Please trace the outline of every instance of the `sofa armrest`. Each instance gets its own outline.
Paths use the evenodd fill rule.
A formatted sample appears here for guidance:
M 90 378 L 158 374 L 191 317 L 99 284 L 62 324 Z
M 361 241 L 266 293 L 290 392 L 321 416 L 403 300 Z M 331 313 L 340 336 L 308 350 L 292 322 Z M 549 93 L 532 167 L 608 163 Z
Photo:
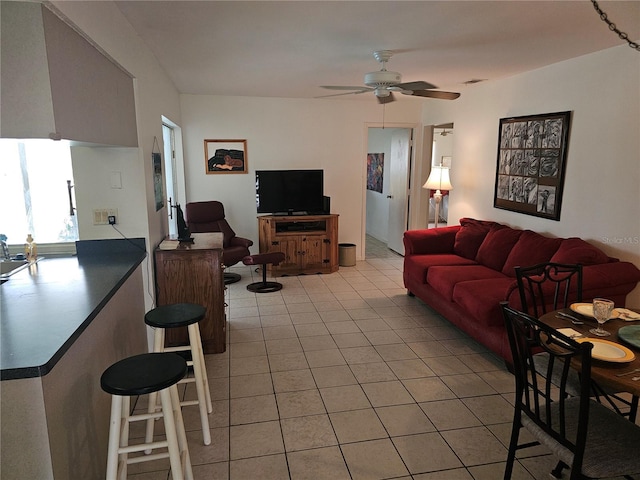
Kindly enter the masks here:
M 583 266 L 583 291 L 591 290 L 600 288 L 613 287 L 627 285 L 636 285 L 640 280 L 640 271 L 634 264 L 624 261 L 615 261 L 607 263 Z
M 453 253 L 456 233 L 462 228 L 459 225 L 429 229 L 409 230 L 404 232 L 403 240 L 405 251 L 405 256 L 424 254 L 432 254 Z
M 239 246 L 244 247 L 248 249 L 249 247 L 253 245 L 253 241 L 252 240 L 240 237 L 235 236 L 229 241 L 229 246 Z

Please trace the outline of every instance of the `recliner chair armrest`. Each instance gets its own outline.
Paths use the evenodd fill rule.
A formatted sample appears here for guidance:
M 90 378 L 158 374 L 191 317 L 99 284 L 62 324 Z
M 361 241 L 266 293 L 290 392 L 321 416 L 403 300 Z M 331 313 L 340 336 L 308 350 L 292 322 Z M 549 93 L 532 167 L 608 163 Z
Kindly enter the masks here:
M 239 246 L 247 248 L 247 249 L 251 246 L 252 246 L 254 242 L 252 240 L 240 237 L 235 236 L 229 241 L 229 246 Z

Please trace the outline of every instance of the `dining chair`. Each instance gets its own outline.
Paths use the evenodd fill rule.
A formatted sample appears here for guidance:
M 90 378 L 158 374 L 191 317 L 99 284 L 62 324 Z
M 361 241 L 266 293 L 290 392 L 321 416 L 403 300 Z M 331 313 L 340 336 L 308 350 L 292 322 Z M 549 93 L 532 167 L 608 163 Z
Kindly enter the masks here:
M 632 475 L 640 472 L 640 427 L 591 398 L 591 351 L 594 345 L 589 342 L 579 343 L 541 322 L 532 316 L 509 307 L 505 301 L 501 303 L 513 360 L 513 366 L 516 385 L 512 430 L 504 476 L 505 480 L 511 479 L 517 450 L 540 444 L 545 445 L 561 461 L 551 474 L 560 479 L 563 468 L 570 468 L 570 479 L 592 479 Z M 569 395 L 566 391 L 567 381 L 571 371 L 579 364 L 580 391 L 578 396 Z M 536 441 L 524 443 L 519 442 L 520 431 L 523 427 L 529 431 Z M 539 351 L 544 351 L 549 357 L 548 363 L 543 367 L 533 359 Z M 551 373 L 554 368 L 560 377 L 559 383 L 553 383 Z
M 538 318 L 549 312 L 564 308 L 569 308 L 572 303 L 583 302 L 583 270 L 581 264 L 566 264 L 547 262 L 525 267 L 517 266 L 515 272 L 522 307 L 522 311 Z M 622 392 L 613 391 L 592 381 L 592 394 L 601 402 L 605 402 L 619 414 L 628 416 L 631 421 L 635 421 L 639 401 L 637 396 L 630 396 Z M 577 395 L 580 383 L 575 372 L 569 376 L 567 389 L 567 393 Z M 546 355 L 542 354 L 535 358 L 544 365 L 546 361 Z M 557 377 L 554 370 L 552 376 Z
M 582 302 L 582 293 L 583 271 L 581 264 L 564 264 L 547 262 L 525 267 L 519 266 L 515 267 L 516 278 L 522 307 L 522 311 L 539 318 L 547 312 L 569 307 L 571 303 Z

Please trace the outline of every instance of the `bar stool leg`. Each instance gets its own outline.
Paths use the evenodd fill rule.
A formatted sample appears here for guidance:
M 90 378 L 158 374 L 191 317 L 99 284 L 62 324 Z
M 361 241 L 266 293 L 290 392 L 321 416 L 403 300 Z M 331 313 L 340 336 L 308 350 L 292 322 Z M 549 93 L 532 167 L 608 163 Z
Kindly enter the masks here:
M 167 388 L 160 391 L 160 395 L 163 412 L 166 436 L 168 447 L 172 476 L 173 480 L 184 480 L 180 451 L 178 443 L 176 427 L 174 415 L 174 408 L 171 397 L 170 389 Z
M 185 429 L 177 387 L 177 386 L 170 387 L 170 392 L 172 403 L 174 410 L 174 417 L 176 425 L 178 445 L 181 456 L 182 463 L 185 467 L 183 474 L 186 480 L 193 480 L 193 474 Z
M 120 437 L 123 419 L 122 412 L 123 414 L 122 403 L 123 397 L 112 395 L 108 448 L 107 461 L 106 480 L 117 480 L 118 462 L 119 456 L 118 451 L 120 444 Z
M 153 352 L 160 352 L 164 351 L 165 331 L 161 328 L 154 328 L 154 343 Z M 152 418 L 147 420 L 145 440 L 145 443 L 152 443 L 154 434 L 155 419 Z M 157 412 L 158 408 L 157 401 L 157 392 L 151 392 L 148 397 L 148 412 L 149 414 Z M 151 448 L 144 451 L 147 455 L 152 453 Z
M 200 363 L 201 377 L 203 381 L 203 385 L 206 397 L 207 410 L 208 414 L 213 412 L 211 396 L 205 362 L 205 359 L 202 344 L 199 323 L 194 324 L 194 328 L 196 335 L 195 339 L 199 339 L 195 343 L 199 352 Z
M 209 427 L 207 397 L 209 396 L 205 393 L 206 369 L 203 373 L 203 355 L 201 352 L 202 346 L 197 323 L 188 326 L 188 331 L 190 340 L 192 357 L 192 363 L 194 371 L 195 382 L 198 400 L 198 406 L 200 413 L 204 445 L 211 445 L 211 439 Z

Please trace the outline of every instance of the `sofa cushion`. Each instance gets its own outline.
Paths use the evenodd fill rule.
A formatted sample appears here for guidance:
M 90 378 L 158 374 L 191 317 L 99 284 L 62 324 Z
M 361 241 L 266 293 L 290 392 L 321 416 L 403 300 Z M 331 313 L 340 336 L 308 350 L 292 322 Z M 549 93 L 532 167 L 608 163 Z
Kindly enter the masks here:
M 610 261 L 609 257 L 603 252 L 594 246 L 579 238 L 575 237 L 571 237 L 563 240 L 555 254 L 552 257 L 550 261 L 558 263 L 592 265 L 607 263 Z
M 457 283 L 453 292 L 453 301 L 466 311 L 473 320 L 488 325 L 504 327 L 504 318 L 499 305 L 501 301 L 505 301 L 509 296 L 513 289 L 518 287 L 515 279 L 507 276 L 500 278 L 466 281 Z
M 491 221 L 476 220 L 469 218 L 462 218 L 460 221 L 461 229 L 456 233 L 454 246 L 453 250 L 456 254 L 469 259 L 475 259 L 479 248 L 492 226 L 497 224 Z
M 427 282 L 432 288 L 449 301 L 452 301 L 454 288 L 456 284 L 462 281 L 467 281 L 498 278 L 504 278 L 504 275 L 483 265 L 466 265 L 462 266 L 434 266 L 430 267 L 427 273 Z
M 438 265 L 476 265 L 475 261 L 458 256 L 454 254 L 435 254 L 431 255 L 416 255 L 409 257 L 405 257 L 404 268 L 404 275 L 411 279 L 411 281 L 419 284 L 423 284 L 427 283 L 427 273 L 430 267 Z
M 509 254 L 501 272 L 515 278 L 514 266 L 530 266 L 542 263 L 548 262 L 558 249 L 563 240 L 560 238 L 549 238 L 529 230 L 523 231 L 518 240 Z
M 476 258 L 477 262 L 500 272 L 503 267 L 510 252 L 522 233 L 522 230 L 514 229 L 498 224 L 493 226 L 487 234 L 478 251 Z

